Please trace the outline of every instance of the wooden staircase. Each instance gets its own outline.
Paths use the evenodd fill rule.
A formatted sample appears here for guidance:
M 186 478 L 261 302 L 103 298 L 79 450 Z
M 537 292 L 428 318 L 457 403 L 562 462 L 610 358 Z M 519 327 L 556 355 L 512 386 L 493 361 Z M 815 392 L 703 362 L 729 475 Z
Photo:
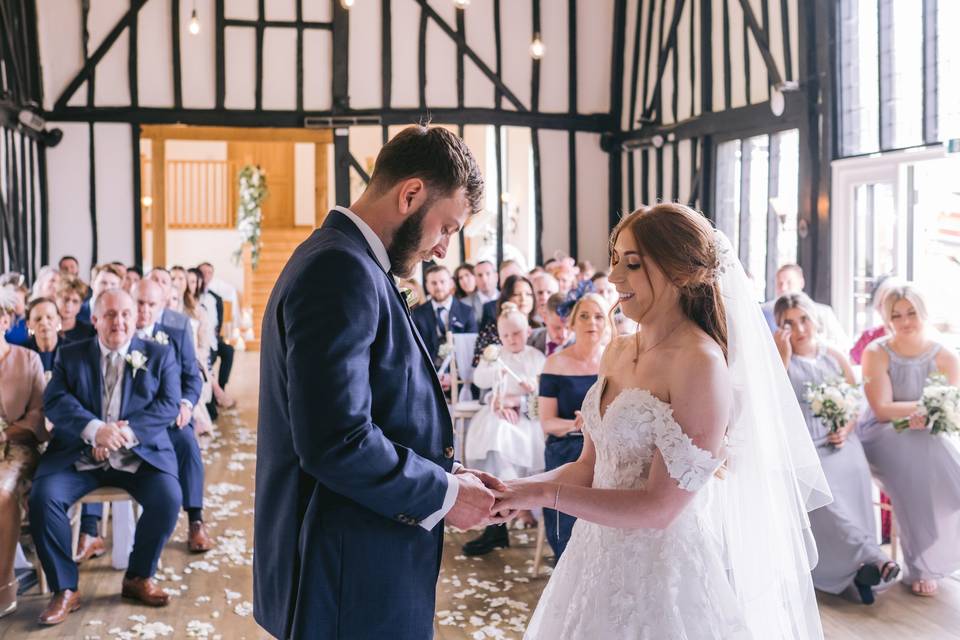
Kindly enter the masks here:
M 244 288 L 246 305 L 252 307 L 255 339 L 246 343 L 247 350 L 259 350 L 261 325 L 266 306 L 273 288 L 280 274 L 296 247 L 301 243 L 313 232 L 313 228 L 304 226 L 291 228 L 262 228 L 260 258 L 257 270 L 250 269 L 249 252 L 245 252 L 245 279 Z

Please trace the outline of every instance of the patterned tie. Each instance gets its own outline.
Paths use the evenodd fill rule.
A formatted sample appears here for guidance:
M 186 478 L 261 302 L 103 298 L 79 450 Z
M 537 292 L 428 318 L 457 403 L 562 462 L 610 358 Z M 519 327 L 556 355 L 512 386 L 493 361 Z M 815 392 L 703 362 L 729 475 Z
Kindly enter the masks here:
M 447 330 L 446 321 L 446 312 L 447 310 L 443 307 L 438 307 L 436 311 L 437 315 L 437 331 L 438 337 L 445 338 Z
M 120 378 L 121 366 L 121 358 L 119 352 L 113 351 L 108 354 L 108 361 L 107 370 L 105 375 L 106 395 L 108 399 L 111 398 L 118 383 Z

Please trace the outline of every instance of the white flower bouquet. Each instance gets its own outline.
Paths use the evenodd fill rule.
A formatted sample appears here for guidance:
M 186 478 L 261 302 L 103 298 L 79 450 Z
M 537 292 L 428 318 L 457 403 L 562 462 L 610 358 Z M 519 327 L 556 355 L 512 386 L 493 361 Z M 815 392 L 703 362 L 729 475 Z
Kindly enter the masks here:
M 921 397 L 919 412 L 927 416 L 927 421 L 931 434 L 953 434 L 960 433 L 960 389 L 948 384 L 946 377 L 940 374 L 930 375 Z M 893 421 L 893 427 L 898 431 L 903 431 L 909 429 L 909 417 Z
M 852 421 L 858 412 L 862 396 L 858 387 L 853 386 L 841 379 L 837 379 L 818 384 L 807 383 L 806 399 L 810 406 L 813 416 L 824 421 L 831 433 L 835 433 Z

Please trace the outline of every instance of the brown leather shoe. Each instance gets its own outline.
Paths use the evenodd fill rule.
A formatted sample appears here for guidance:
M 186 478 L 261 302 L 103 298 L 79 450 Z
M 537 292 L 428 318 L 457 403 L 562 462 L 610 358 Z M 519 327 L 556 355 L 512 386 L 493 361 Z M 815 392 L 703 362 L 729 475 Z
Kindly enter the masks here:
M 38 619 L 39 624 L 50 626 L 59 624 L 63 622 L 69 614 L 79 609 L 81 605 L 80 596 L 78 592 L 67 590 L 62 590 L 54 594 L 49 603 Z
M 203 521 L 195 521 L 190 523 L 189 527 L 188 544 L 189 551 L 193 553 L 202 553 L 211 550 L 214 545 L 213 541 L 206 531 Z
M 98 536 L 90 536 L 86 534 L 80 534 L 78 541 L 78 547 L 75 562 L 78 564 L 90 559 L 99 557 L 105 554 L 106 550 L 104 539 Z
M 124 577 L 122 584 L 122 590 L 121 594 L 123 598 L 128 598 L 137 600 L 149 606 L 158 607 L 162 607 L 167 605 L 169 601 L 169 597 L 152 579 L 137 577 L 132 578 Z

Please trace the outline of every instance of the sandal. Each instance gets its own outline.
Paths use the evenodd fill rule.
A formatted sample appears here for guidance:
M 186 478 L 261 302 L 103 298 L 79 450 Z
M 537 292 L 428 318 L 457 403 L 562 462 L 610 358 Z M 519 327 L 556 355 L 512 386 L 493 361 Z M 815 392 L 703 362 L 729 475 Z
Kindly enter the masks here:
M 934 581 L 922 580 L 918 580 L 912 583 L 911 590 L 911 594 L 921 597 L 931 597 L 935 596 L 938 590 L 937 583 Z M 934 585 L 934 589 L 930 591 L 921 591 L 921 585 L 925 585 L 931 583 Z
M 893 560 L 885 562 L 881 570 L 881 579 L 883 583 L 888 583 L 894 581 L 899 575 L 901 571 L 901 567 L 895 562 Z
M 854 584 L 856 588 L 861 601 L 864 605 L 870 605 L 874 603 L 875 599 L 872 587 L 881 582 L 881 572 L 880 568 L 873 564 L 865 564 L 858 570 L 854 580 Z
M 4 605 L 0 605 L 0 619 L 15 612 L 17 608 L 17 587 L 19 583 L 17 579 L 14 580 L 0 587 L 0 591 L 12 591 L 13 595 L 12 601 L 8 604 Z

